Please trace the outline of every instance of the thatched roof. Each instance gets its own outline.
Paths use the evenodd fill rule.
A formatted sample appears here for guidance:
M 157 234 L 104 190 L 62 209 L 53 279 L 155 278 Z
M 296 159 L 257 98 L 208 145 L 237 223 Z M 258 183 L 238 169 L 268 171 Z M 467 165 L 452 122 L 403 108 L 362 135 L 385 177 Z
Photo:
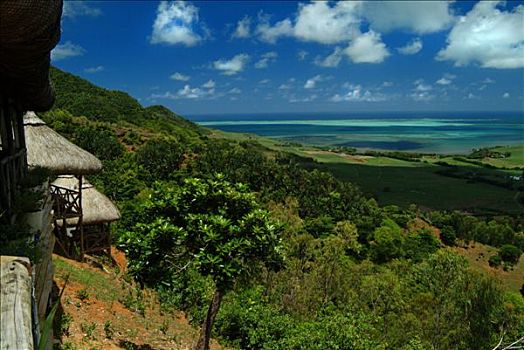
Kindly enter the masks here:
M 34 112 L 27 112 L 24 116 L 24 126 L 26 142 L 28 166 L 33 167 L 41 167 L 49 169 L 55 174 L 59 175 L 72 174 L 79 175 L 95 173 L 101 170 L 102 164 L 98 158 L 74 144 L 47 126 L 42 120 L 38 118 Z
M 23 110 L 32 110 L 43 111 L 48 110 L 52 107 L 54 100 L 54 93 L 49 81 L 50 53 L 60 39 L 60 32 L 62 8 L 62 0 L 1 0 L 0 5 L 0 82 L 0 91 L 15 99 L 20 103 Z
M 83 179 L 82 190 L 82 200 L 83 224 L 88 225 L 115 221 L 121 218 L 120 213 L 116 206 L 112 203 L 110 199 L 100 192 L 92 185 L 87 180 Z M 56 186 L 69 189 L 78 190 L 79 183 L 77 178 L 71 175 L 61 175 L 52 184 Z M 68 219 L 68 223 L 75 223 L 76 219 Z

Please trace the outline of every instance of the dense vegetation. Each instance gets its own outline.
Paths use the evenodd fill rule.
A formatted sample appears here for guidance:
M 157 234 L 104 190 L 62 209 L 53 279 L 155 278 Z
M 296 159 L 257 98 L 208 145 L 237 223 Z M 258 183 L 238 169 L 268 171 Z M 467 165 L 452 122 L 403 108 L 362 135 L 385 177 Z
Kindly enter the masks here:
M 313 160 L 267 149 L 257 143 L 210 138 L 205 130 L 184 120 L 162 107 L 143 108 L 128 95 L 98 88 L 85 81 L 55 69 L 51 72 L 59 95 L 55 109 L 43 116 L 51 126 L 103 160 L 105 170 L 90 179 L 121 207 L 123 216 L 115 232 L 130 261 L 130 272 L 137 280 L 158 290 L 166 306 L 185 310 L 194 324 L 202 324 L 213 296 L 218 289 L 225 294 L 212 332 L 232 347 L 247 349 L 468 349 L 493 348 L 503 335 L 505 344 L 524 333 L 524 301 L 521 295 L 503 290 L 494 278 L 473 271 L 465 260 L 446 247 L 476 241 L 499 247 L 498 261 L 509 270 L 519 259 L 524 246 L 524 220 L 522 216 L 476 217 L 453 211 L 422 211 L 414 205 L 406 208 L 394 206 L 380 207 L 375 200 L 364 195 L 358 187 L 319 170 Z M 270 230 L 271 222 L 281 223 Z

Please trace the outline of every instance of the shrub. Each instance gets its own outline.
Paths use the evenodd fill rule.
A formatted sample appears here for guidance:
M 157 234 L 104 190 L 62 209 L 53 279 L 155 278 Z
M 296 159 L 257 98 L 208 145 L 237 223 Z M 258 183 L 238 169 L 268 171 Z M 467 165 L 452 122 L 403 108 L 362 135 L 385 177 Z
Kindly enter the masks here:
M 501 259 L 505 262 L 512 264 L 516 264 L 518 261 L 522 252 L 519 248 L 513 245 L 509 244 L 505 244 L 500 248 L 499 253 Z
M 489 265 L 489 266 L 494 267 L 499 267 L 502 262 L 502 260 L 500 256 L 498 255 L 494 255 L 490 257 L 488 261 Z

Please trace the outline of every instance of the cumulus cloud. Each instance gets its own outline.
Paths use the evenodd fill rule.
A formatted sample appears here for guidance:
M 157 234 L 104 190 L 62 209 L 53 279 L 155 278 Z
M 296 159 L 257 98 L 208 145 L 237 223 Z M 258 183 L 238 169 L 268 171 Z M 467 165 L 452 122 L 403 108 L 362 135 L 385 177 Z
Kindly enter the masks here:
M 351 42 L 344 52 L 354 63 L 378 63 L 382 62 L 390 55 L 385 44 L 381 40 L 380 34 L 373 31 L 370 31 L 359 36 Z
M 211 80 L 209 80 L 201 86 L 204 88 L 211 89 L 215 88 L 216 84 L 213 80 L 209 79 Z
M 242 90 L 236 87 L 235 87 L 233 88 L 228 91 L 227 90 L 227 94 L 241 94 L 242 91 L 240 91 Z
M 170 79 L 178 81 L 186 81 L 190 80 L 190 76 L 188 76 L 178 72 L 176 72 L 170 76 Z
M 84 55 L 86 51 L 85 49 L 78 45 L 76 45 L 69 41 L 66 42 L 66 43 L 58 45 L 51 51 L 51 59 L 54 61 L 65 59 L 72 57 Z
M 287 90 L 291 89 L 291 85 L 289 84 L 282 84 L 277 88 L 280 90 Z
M 98 17 L 103 13 L 99 8 L 93 7 L 85 1 L 63 1 L 63 9 L 62 14 L 64 18 L 73 18 L 81 16 Z
M 437 54 L 437 60 L 449 60 L 454 62 L 455 66 L 464 66 L 474 62 L 485 68 L 507 69 L 524 67 L 524 5 L 518 5 L 510 11 L 503 11 L 497 8 L 502 2 L 488 2 L 481 1 L 476 4 L 471 11 L 457 21 L 447 38 L 447 46 Z
M 454 17 L 450 7 L 451 1 L 367 1 L 362 3 L 362 13 L 370 23 L 373 29 L 382 32 L 387 32 L 398 29 L 404 30 L 421 34 L 440 31 L 448 28 L 454 22 Z
M 369 90 L 364 90 L 361 85 L 346 84 L 345 87 L 349 89 L 348 92 L 342 95 L 336 94 L 329 99 L 333 102 L 380 102 L 386 100 L 386 96 L 380 93 L 373 92 Z
M 310 89 L 315 88 L 317 82 L 324 80 L 324 79 L 321 75 L 317 75 L 307 80 L 304 86 L 305 89 Z
M 153 30 L 150 41 L 153 44 L 164 44 L 173 45 L 180 44 L 188 46 L 194 46 L 204 38 L 195 32 L 194 27 L 199 23 L 198 12 L 198 8 L 188 2 L 182 1 L 178 1 L 172 2 L 162 1 L 157 8 L 157 15 L 153 25 Z
M 410 94 L 409 97 L 415 101 L 420 102 L 426 102 L 432 100 L 434 97 L 435 96 L 426 91 L 417 91 Z
M 205 90 L 197 87 L 193 88 L 189 85 L 185 85 L 182 89 L 178 90 L 176 93 L 166 92 L 163 94 L 152 94 L 149 99 L 171 99 L 175 100 L 182 99 L 198 99 L 209 98 L 213 96 L 216 90 L 213 89 Z
M 97 73 L 103 71 L 105 69 L 104 66 L 103 66 L 99 65 L 101 66 L 91 67 L 85 69 L 83 70 L 87 73 Z
M 360 22 L 357 11 L 359 4 L 358 2 L 338 2 L 333 5 L 329 2 L 323 1 L 319 1 L 306 4 L 299 4 L 298 13 L 294 19 L 287 18 L 271 25 L 268 16 L 260 16 L 260 22 L 257 27 L 256 31 L 260 40 L 271 43 L 275 43 L 280 37 L 294 37 L 303 41 L 308 41 L 326 44 L 332 44 L 346 41 L 358 35 Z
M 236 28 L 232 35 L 232 38 L 246 38 L 250 37 L 251 33 L 251 18 L 247 15 L 242 18 L 242 19 L 238 21 Z
M 248 63 L 250 57 L 246 54 L 239 54 L 228 60 L 222 59 L 213 62 L 213 67 L 217 70 L 222 71 L 222 74 L 230 76 L 238 73 L 244 70 L 245 65 Z
M 278 55 L 276 52 L 272 51 L 270 52 L 268 52 L 262 55 L 260 60 L 259 61 L 255 63 L 255 68 L 260 69 L 267 68 L 269 63 L 271 63 L 275 62 Z
M 502 95 L 503 99 L 504 97 L 505 99 L 510 97 L 510 94 L 507 92 L 506 92 Z
M 262 85 L 267 84 L 270 82 L 270 79 L 264 79 L 258 82 L 258 83 Z
M 322 58 L 318 56 L 316 57 L 314 63 L 319 66 L 333 68 L 338 66 L 342 59 L 344 51 L 343 49 L 337 46 L 331 54 L 324 58 Z
M 415 38 L 417 39 L 414 39 L 410 42 L 405 45 L 405 46 L 397 48 L 398 52 L 404 55 L 412 55 L 417 53 L 423 48 L 423 44 L 421 39 L 419 38 Z
M 449 74 L 444 74 L 444 76 L 438 80 L 437 79 L 436 84 L 443 85 L 447 85 L 451 84 L 456 77 L 455 75 Z
M 328 1 L 318 1 L 305 4 L 300 4 L 294 28 L 294 34 L 296 38 L 305 41 L 310 41 L 325 44 L 333 44 L 349 40 L 359 33 L 360 20 L 357 13 L 357 8 L 360 3 L 342 1 L 338 2 L 332 6 Z

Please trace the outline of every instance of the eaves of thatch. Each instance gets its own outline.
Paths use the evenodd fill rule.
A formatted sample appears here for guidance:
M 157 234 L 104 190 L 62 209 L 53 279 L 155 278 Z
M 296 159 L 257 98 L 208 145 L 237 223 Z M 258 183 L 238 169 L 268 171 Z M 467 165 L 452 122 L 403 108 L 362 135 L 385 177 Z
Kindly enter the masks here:
M 82 185 L 82 210 L 83 216 L 82 221 L 84 225 L 90 225 L 110 222 L 118 220 L 121 216 L 118 209 L 109 198 L 100 192 L 92 185 L 88 181 L 84 179 Z M 73 176 L 59 176 L 51 185 L 78 191 L 79 181 Z M 68 224 L 76 224 L 78 219 L 74 218 L 72 219 L 68 219 Z
M 33 112 L 27 112 L 24 116 L 24 125 L 27 153 L 27 159 L 29 167 L 40 167 L 45 168 L 57 175 L 79 175 L 90 174 L 98 172 L 102 169 L 102 164 L 100 160 L 93 155 L 74 144 L 50 128 Z

